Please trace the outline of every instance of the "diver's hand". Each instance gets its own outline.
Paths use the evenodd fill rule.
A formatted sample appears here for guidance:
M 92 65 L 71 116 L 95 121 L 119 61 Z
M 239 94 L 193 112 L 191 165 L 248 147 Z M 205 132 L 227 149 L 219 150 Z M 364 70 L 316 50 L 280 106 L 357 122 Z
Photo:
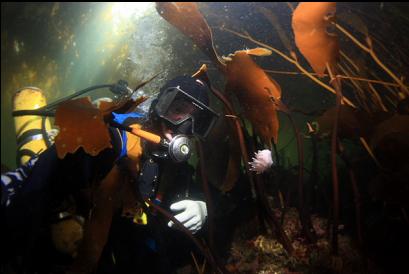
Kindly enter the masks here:
M 204 223 L 206 219 L 207 215 L 207 210 L 206 203 L 202 201 L 182 200 L 171 205 L 170 208 L 173 211 L 183 211 L 175 216 L 175 218 L 194 234 L 199 230 L 200 230 Z M 168 224 L 169 227 L 173 227 L 174 224 L 171 220 Z

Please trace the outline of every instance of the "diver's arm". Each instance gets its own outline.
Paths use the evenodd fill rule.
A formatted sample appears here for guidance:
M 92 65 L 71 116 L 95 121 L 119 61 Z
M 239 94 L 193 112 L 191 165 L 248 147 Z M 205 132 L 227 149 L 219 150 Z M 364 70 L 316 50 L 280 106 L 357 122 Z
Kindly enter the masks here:
M 38 159 L 38 154 L 32 158 L 25 164 L 21 166 L 14 171 L 11 171 L 1 174 L 1 182 L 0 186 L 1 192 L 1 200 L 0 205 L 4 207 L 9 206 L 15 194 L 18 193 L 19 189 L 23 188 L 27 178 L 28 178 L 34 165 Z
M 1 219 L 3 221 L 1 226 L 8 238 L 7 244 L 18 250 L 22 250 L 27 247 L 27 243 L 34 242 L 44 229 L 48 229 L 46 225 L 52 220 L 54 212 L 61 204 L 65 199 L 71 195 L 77 195 L 82 193 L 81 190 L 88 188 L 94 183 L 103 179 L 116 162 L 120 148 L 108 149 L 103 150 L 96 156 L 92 156 L 88 154 L 81 148 L 73 154 L 67 154 L 64 159 L 59 159 L 57 155 L 55 145 L 53 145 L 38 156 L 35 164 L 28 169 L 24 167 L 20 167 L 13 173 L 3 174 L 1 183 L 2 191 L 2 202 L 0 210 Z
M 76 187 L 80 188 L 85 186 L 97 172 L 101 175 L 110 170 L 117 159 L 124 156 L 122 147 L 126 145 L 121 136 L 122 132 L 114 128 L 110 128 L 111 140 L 113 149 L 108 149 L 94 157 L 87 154 L 81 149 L 77 150 L 74 154 L 69 154 L 63 159 L 58 159 L 56 149 L 54 145 L 39 155 L 38 154 L 25 164 L 13 171 L 7 172 L 1 175 L 1 207 L 9 207 L 17 199 L 25 199 L 31 195 L 43 195 L 43 193 L 56 191 L 62 195 L 66 192 L 72 192 Z

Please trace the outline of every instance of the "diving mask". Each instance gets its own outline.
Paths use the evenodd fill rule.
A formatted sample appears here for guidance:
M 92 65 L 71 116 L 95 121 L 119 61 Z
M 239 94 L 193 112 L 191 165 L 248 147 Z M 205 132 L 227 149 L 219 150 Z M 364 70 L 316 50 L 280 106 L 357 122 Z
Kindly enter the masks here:
M 158 99 L 155 109 L 158 116 L 171 124 L 174 128 L 178 128 L 177 132 L 189 135 L 196 135 L 202 138 L 206 138 L 217 119 L 219 115 L 207 106 L 178 87 L 167 88 Z

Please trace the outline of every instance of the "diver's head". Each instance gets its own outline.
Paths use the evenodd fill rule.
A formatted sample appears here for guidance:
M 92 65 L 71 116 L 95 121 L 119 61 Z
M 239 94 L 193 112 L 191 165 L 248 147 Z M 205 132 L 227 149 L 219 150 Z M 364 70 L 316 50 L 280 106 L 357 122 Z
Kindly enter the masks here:
M 152 104 L 150 112 L 150 116 L 159 122 L 161 131 L 170 141 L 175 135 L 182 134 L 190 136 L 194 135 L 205 139 L 218 118 L 218 114 L 209 107 L 209 88 L 207 84 L 198 79 L 188 76 L 179 76 L 167 82 L 161 89 L 157 99 Z

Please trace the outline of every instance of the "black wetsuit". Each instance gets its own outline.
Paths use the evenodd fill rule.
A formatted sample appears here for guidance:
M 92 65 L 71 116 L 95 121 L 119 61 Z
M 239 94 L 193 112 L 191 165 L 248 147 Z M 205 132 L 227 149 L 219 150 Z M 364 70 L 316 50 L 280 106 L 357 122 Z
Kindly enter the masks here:
M 12 263 L 28 272 L 55 273 L 56 269 L 55 264 L 65 265 L 70 263 L 70 258 L 62 256 L 53 249 L 50 237 L 50 225 L 53 221 L 53 215 L 60 207 L 61 202 L 69 196 L 77 197 L 83 195 L 82 190 L 89 189 L 94 182 L 100 182 L 123 155 L 123 146 L 121 140 L 124 134 L 116 129 L 110 128 L 113 145 L 113 149 L 106 149 L 96 156 L 90 156 L 81 149 L 73 154 L 69 154 L 63 159 L 58 159 L 54 145 L 39 155 L 37 159 L 15 171 L 2 175 L 2 201 L 1 212 L 3 241 L 1 245 L 2 257 L 2 263 Z M 108 241 L 101 257 L 98 273 L 170 273 L 180 260 L 190 248 L 183 252 L 181 247 L 191 245 L 186 236 L 177 230 L 171 229 L 166 226 L 167 221 L 148 213 L 148 225 L 143 226 L 134 224 L 131 219 L 121 217 L 119 211 L 114 216 Z M 167 179 L 167 188 L 161 207 L 168 209 L 170 204 L 179 200 L 193 198 L 189 190 L 192 185 L 193 168 L 186 163 L 176 165 L 167 159 L 162 159 L 145 154 L 142 160 L 143 173 L 151 176 L 140 176 L 136 186 L 144 196 L 151 196 L 150 190 L 157 188 L 156 182 L 149 179 L 157 177 L 161 180 Z M 81 212 L 81 208 L 87 207 L 78 206 L 77 214 L 87 217 L 88 212 Z M 175 248 L 180 251 L 167 252 L 168 248 Z

